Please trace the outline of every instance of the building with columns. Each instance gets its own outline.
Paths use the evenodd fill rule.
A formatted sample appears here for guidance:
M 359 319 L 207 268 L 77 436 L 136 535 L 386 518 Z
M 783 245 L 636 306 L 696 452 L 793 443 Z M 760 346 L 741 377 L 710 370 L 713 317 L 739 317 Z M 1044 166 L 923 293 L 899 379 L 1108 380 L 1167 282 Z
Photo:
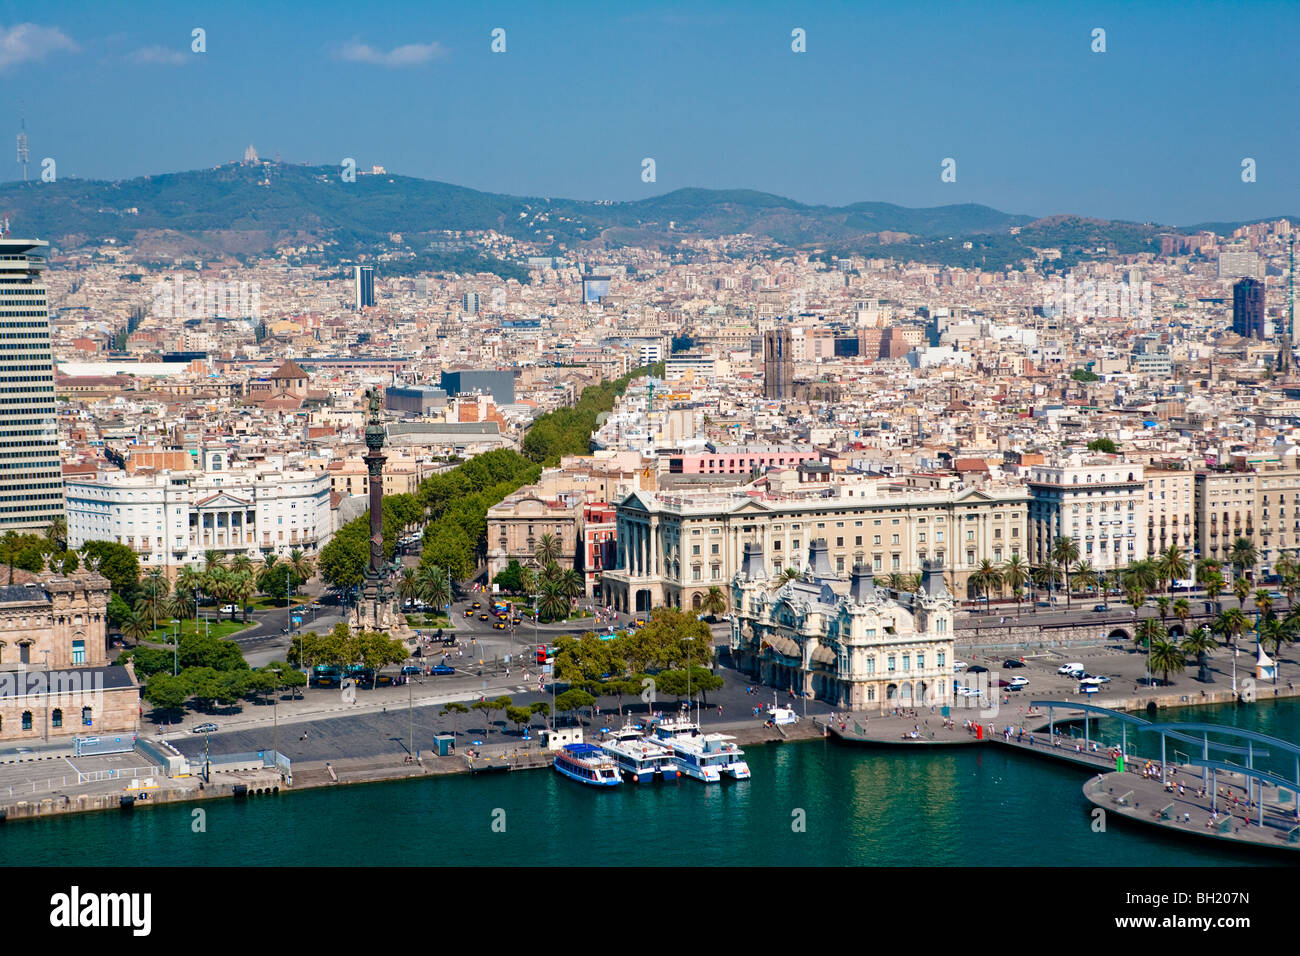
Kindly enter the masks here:
M 839 575 L 862 563 L 878 575 L 920 573 L 924 561 L 933 561 L 944 570 L 953 593 L 975 598 L 967 580 L 985 558 L 1000 563 L 1015 554 L 1023 554 L 1028 495 L 1018 487 L 938 490 L 882 483 L 867 487 L 824 486 L 803 493 L 773 494 L 754 489 L 676 494 L 636 490 L 617 504 L 616 567 L 605 571 L 601 584 L 602 600 L 630 614 L 666 605 L 697 609 L 711 586 L 725 588 L 740 568 L 745 544 L 759 544 L 769 576 L 789 567 L 804 570 L 809 542 L 824 537 L 831 567 Z
M 731 652 L 738 668 L 761 683 L 802 696 L 824 700 L 838 708 L 869 710 L 951 703 L 953 696 L 953 598 L 944 585 L 942 568 L 927 561 L 919 593 L 893 592 L 877 586 L 870 568 L 858 564 L 847 578 L 831 569 L 825 539 L 816 539 L 810 550 L 809 570 L 800 578 L 772 587 L 759 544 L 745 544 L 743 565 L 731 582 L 732 623 Z
M 123 544 L 135 551 L 143 569 L 162 568 L 172 575 L 181 567 L 202 561 L 206 550 L 217 550 L 231 556 L 239 552 L 257 559 L 273 553 L 283 556 L 296 548 L 314 554 L 330 540 L 333 531 L 330 504 L 331 476 L 325 472 L 258 467 L 197 471 L 103 471 L 92 476 L 70 477 L 67 484 L 67 518 L 69 547 L 76 548 L 93 539 Z

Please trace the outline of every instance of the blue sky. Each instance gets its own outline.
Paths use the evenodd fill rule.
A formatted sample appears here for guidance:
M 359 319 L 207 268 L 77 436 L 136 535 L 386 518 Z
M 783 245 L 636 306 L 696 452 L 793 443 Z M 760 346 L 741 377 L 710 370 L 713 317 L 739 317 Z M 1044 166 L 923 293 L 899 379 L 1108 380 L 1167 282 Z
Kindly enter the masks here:
M 20 178 L 13 148 L 21 104 L 26 113 L 34 168 L 51 155 L 62 177 L 115 178 L 206 167 L 240 157 L 247 144 L 288 162 L 381 164 L 400 173 L 515 194 L 627 200 L 689 186 L 760 189 L 814 204 L 880 200 L 917 207 L 971 201 L 1030 216 L 1063 213 L 1179 224 L 1300 213 L 1300 142 L 1295 65 L 1300 43 L 1300 5 L 1293 3 L 874 3 L 663 2 L 387 3 L 40 3 L 0 1 L 0 88 L 4 109 L 0 180 Z M 941 160 L 956 159 L 957 182 L 940 182 Z M 207 53 L 189 51 L 194 27 L 206 30 Z M 491 53 L 491 30 L 506 30 L 506 53 Z M 805 29 L 807 53 L 791 52 L 791 30 Z M 655 158 L 657 182 L 641 181 L 644 157 Z M 1257 182 L 1240 180 L 1245 156 L 1257 163 Z M 1106 30 L 1106 53 L 1092 53 L 1092 30 Z

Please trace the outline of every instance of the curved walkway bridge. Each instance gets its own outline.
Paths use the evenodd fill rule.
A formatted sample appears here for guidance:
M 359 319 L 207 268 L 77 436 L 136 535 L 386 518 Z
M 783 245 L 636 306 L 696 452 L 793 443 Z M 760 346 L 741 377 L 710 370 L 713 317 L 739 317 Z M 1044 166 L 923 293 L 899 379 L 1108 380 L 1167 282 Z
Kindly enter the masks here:
M 1083 796 L 1108 814 L 1171 831 L 1242 845 L 1300 851 L 1300 745 L 1248 730 L 1212 723 L 1156 722 L 1101 706 L 1069 701 L 1040 699 L 1030 701 L 1028 711 L 1012 715 L 1004 707 L 993 716 L 974 708 L 951 708 L 951 718 L 925 710 L 896 715 L 835 714 L 825 725 L 829 735 L 847 743 L 880 746 L 923 747 L 992 744 L 1077 765 L 1097 774 L 1083 786 Z M 1293 772 L 1285 776 L 1257 765 L 1260 759 L 1271 756 L 1273 768 L 1285 760 Z M 1138 753 L 1138 741 L 1147 742 L 1153 733 L 1159 739 L 1142 748 L 1149 756 Z M 1101 720 L 1118 722 L 1103 727 Z

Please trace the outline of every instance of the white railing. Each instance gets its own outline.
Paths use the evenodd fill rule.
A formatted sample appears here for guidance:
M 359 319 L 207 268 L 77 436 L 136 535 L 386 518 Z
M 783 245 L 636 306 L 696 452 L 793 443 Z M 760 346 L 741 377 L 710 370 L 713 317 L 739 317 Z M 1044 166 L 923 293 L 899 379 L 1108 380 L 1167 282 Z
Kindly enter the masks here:
M 116 768 L 44 777 L 3 788 L 9 798 L 19 799 L 28 795 L 54 792 L 110 780 L 128 781 L 150 777 L 165 777 L 166 773 L 163 767 L 150 765 L 141 767 L 125 768 Z

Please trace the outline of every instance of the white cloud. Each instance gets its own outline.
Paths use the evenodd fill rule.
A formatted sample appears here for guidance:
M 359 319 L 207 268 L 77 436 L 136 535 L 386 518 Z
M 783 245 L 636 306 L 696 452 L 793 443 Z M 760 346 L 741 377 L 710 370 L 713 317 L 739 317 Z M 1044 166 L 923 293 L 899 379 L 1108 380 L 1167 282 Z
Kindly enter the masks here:
M 391 68 L 417 66 L 445 56 L 447 51 L 437 40 L 426 44 L 408 44 L 396 47 L 388 51 L 380 50 L 354 40 L 343 47 L 338 53 L 338 58 L 352 62 L 364 63 Z
M 184 65 L 187 61 L 187 55 L 179 51 L 162 46 L 154 45 L 132 51 L 127 58 L 137 64 Z
M 61 51 L 76 52 L 79 48 L 73 40 L 56 27 L 45 27 L 30 23 L 23 23 L 7 28 L 0 26 L 0 69 L 27 62 L 41 60 L 49 53 Z

